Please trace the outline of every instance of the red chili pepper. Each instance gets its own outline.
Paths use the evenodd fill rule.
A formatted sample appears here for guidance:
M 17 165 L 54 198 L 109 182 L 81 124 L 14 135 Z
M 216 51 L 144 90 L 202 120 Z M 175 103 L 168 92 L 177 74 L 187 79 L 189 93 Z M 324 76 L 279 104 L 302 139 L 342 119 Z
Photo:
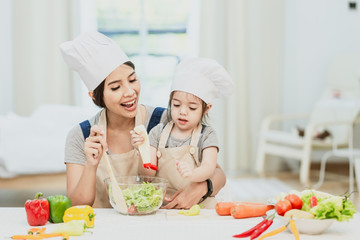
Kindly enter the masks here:
M 312 196 L 310 200 L 311 209 L 312 208 L 314 207 L 317 206 L 317 200 L 316 196 Z
M 26 211 L 28 224 L 31 226 L 40 226 L 44 225 L 48 222 L 49 216 L 49 203 L 47 199 L 46 198 L 42 199 L 38 199 L 44 194 L 40 193 L 37 193 L 34 200 L 27 200 L 25 203 L 25 209 Z
M 250 237 L 250 240 L 252 240 L 256 238 L 265 231 L 272 225 L 273 221 L 274 220 L 270 219 L 252 233 Z
M 249 236 L 257 229 L 269 220 L 265 218 L 265 219 L 252 228 L 240 234 L 234 235 L 233 236 L 233 237 L 238 238 L 244 238 Z

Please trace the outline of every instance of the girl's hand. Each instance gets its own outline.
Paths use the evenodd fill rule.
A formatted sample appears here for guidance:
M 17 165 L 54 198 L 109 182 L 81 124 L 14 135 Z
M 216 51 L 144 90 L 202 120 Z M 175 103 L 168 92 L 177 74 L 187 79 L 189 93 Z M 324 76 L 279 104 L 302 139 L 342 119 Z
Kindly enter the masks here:
M 132 130 L 130 131 L 131 137 L 131 143 L 133 147 L 137 147 L 143 143 L 144 141 L 143 137 L 135 132 L 136 131 Z
M 186 163 L 187 162 L 182 162 L 176 161 L 176 166 L 178 171 L 182 177 L 191 181 L 192 174 L 193 172 L 191 167 L 190 164 Z
M 108 150 L 108 146 L 104 137 L 104 131 L 102 127 L 100 126 L 95 125 L 91 127 L 89 136 L 86 140 L 84 144 L 84 151 L 87 161 L 87 163 L 91 165 L 96 166 L 98 165 L 101 159 L 104 150 L 106 151 Z

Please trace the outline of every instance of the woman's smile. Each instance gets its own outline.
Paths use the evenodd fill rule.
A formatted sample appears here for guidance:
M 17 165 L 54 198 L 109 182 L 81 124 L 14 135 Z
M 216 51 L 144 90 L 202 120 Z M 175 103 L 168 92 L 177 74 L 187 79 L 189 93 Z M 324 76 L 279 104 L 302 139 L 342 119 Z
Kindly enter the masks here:
M 124 107 L 127 111 L 131 111 L 135 110 L 137 106 L 136 102 L 136 98 L 127 102 L 126 102 L 119 104 Z

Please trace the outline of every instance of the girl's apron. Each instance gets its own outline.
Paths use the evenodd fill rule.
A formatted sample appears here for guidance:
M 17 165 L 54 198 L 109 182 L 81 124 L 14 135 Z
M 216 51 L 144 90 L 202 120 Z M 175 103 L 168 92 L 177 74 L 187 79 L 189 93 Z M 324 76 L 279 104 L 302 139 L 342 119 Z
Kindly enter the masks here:
M 184 187 L 190 183 L 190 181 L 181 176 L 176 167 L 176 161 L 180 161 L 189 163 L 192 168 L 200 167 L 200 163 L 198 157 L 198 149 L 197 145 L 199 141 L 201 134 L 202 125 L 200 124 L 193 130 L 190 145 L 178 147 L 170 148 L 165 148 L 166 143 L 170 135 L 174 123 L 171 121 L 166 125 L 161 134 L 157 153 L 158 165 L 157 176 L 167 179 L 169 182 L 166 193 L 166 195 L 170 197 L 178 190 Z M 216 203 L 216 199 L 213 197 L 209 197 L 204 201 L 200 204 L 204 204 L 206 208 L 215 208 Z
M 137 151 L 134 149 L 126 153 L 118 154 L 110 154 L 109 159 L 111 166 L 115 176 L 134 176 L 138 175 L 138 171 L 139 167 L 142 167 L 142 161 L 140 156 Z M 106 191 L 106 186 L 104 180 L 109 177 L 106 169 L 106 165 L 102 159 L 98 166 L 96 176 L 96 193 L 94 202 L 93 207 L 100 208 L 111 208 L 108 195 Z M 103 110 L 100 116 L 98 125 L 103 126 L 105 134 L 104 136 L 106 140 L 106 110 Z M 139 109 L 135 118 L 135 126 L 142 124 L 141 112 Z

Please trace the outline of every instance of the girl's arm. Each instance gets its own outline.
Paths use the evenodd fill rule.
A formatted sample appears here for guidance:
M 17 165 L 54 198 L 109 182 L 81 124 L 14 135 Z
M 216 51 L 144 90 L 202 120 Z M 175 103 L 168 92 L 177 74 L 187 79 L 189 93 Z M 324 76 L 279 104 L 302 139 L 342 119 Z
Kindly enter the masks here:
M 216 147 L 208 147 L 202 150 L 202 161 L 200 166 L 196 168 L 192 169 L 190 167 L 187 163 L 183 162 L 177 162 L 178 171 L 179 171 L 181 175 L 187 179 L 188 179 L 193 182 L 201 182 L 205 181 L 213 176 L 216 167 L 217 161 L 217 151 L 218 151 Z
M 201 199 L 207 192 L 207 182 L 192 182 L 184 188 L 177 191 L 173 196 L 169 198 L 165 198 L 165 201 L 170 202 L 162 208 L 169 209 L 174 209 L 172 208 L 181 209 L 187 209 L 194 205 L 198 203 Z M 210 179 L 213 185 L 213 194 L 210 196 L 215 196 L 226 183 L 226 177 L 224 172 L 217 163 L 214 175 Z

